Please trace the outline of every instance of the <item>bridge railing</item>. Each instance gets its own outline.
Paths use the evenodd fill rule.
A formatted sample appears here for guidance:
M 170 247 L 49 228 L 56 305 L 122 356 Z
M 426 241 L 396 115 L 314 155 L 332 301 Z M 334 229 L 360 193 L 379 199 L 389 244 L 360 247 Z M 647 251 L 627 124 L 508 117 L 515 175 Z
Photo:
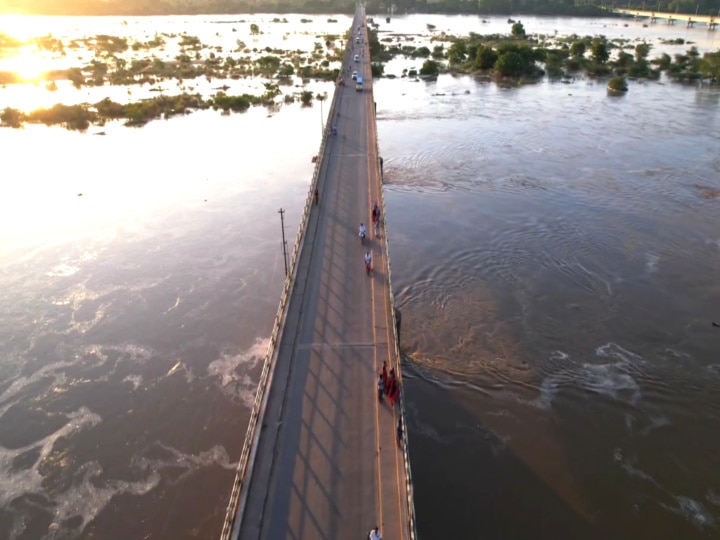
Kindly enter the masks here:
M 315 189 L 320 189 L 321 171 L 324 160 L 324 155 L 328 141 L 328 126 L 331 125 L 342 94 L 336 85 L 331 107 L 323 131 L 320 148 L 316 160 L 312 179 L 298 229 L 287 275 L 285 279 L 278 309 L 274 322 L 257 389 L 233 484 L 220 538 L 222 540 L 230 540 L 237 515 L 249 462 L 257 444 L 258 436 L 257 427 L 262 411 L 264 399 L 271 382 L 270 373 L 279 337 L 284 325 L 287 305 L 296 279 L 298 256 L 305 238 L 310 212 L 313 206 Z M 351 31 L 349 35 L 341 70 L 347 65 L 350 57 L 350 47 Z
M 400 381 L 401 395 L 399 402 L 399 414 L 402 420 L 403 428 L 402 446 L 408 511 L 408 525 L 411 540 L 418 539 L 414 502 L 414 486 L 411 473 L 408 434 L 405 410 L 404 385 L 402 380 L 401 359 L 395 304 L 392 282 L 392 275 L 389 251 L 389 242 L 388 225 L 384 193 L 382 188 L 383 176 L 382 168 L 378 160 L 375 166 L 381 182 L 380 195 L 382 214 L 384 222 L 384 237 L 385 251 L 387 259 L 388 278 L 388 292 L 390 303 L 394 349 L 394 366 L 397 377 Z M 373 110 L 376 156 L 380 157 L 377 133 L 376 106 L 373 102 Z M 369 34 L 365 39 L 368 57 L 370 59 L 369 46 Z
M 402 441 L 407 501 L 409 516 L 408 523 L 411 540 L 417 540 L 417 528 L 414 504 L 414 486 L 411 473 L 409 449 L 409 443 L 405 407 L 405 400 L 401 366 L 401 355 L 397 330 L 397 322 L 395 308 L 395 303 L 392 282 L 392 274 L 389 253 L 388 226 L 385 209 L 385 200 L 383 191 L 381 188 L 381 201 L 384 223 L 385 251 L 387 255 L 388 267 L 388 278 L 390 305 L 392 321 L 394 344 L 395 368 L 402 390 L 401 398 L 399 401 L 399 414 L 402 419 L 403 428 L 403 437 Z

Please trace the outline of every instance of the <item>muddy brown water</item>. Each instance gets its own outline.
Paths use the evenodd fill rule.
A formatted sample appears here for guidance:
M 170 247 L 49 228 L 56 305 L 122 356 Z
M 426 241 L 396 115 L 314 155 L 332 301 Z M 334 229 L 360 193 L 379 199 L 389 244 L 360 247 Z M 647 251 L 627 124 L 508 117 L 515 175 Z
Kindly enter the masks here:
M 406 395 L 419 530 L 422 538 L 714 538 L 720 534 L 719 419 L 720 332 L 709 323 L 720 318 L 718 204 L 720 169 L 717 88 L 633 82 L 627 96 L 609 99 L 602 84 L 587 80 L 504 89 L 465 77 L 441 76 L 435 84 L 381 79 L 375 86 L 396 299 L 403 311 Z M 258 375 L 282 285 L 279 208 L 287 208 L 288 238 L 294 237 L 318 145 L 320 110 L 297 105 L 228 117 L 202 112 L 132 130 L 110 123 L 103 138 L 37 126 L 0 131 L 3 194 L 0 209 L 0 538 L 214 538 L 220 529 Z M 522 18 L 528 31 L 658 37 L 677 37 L 687 31 L 605 21 Z M 205 42 L 235 43 L 231 18 L 130 19 L 130 27 L 151 38 L 156 28 L 170 33 L 185 24 Z M 483 31 L 476 18 L 416 16 L 392 19 L 397 32 L 425 32 L 427 23 L 455 31 Z M 122 19 L 105 19 L 90 26 L 109 34 L 124 27 Z M 261 20 L 268 44 L 290 28 Z M 692 31 L 694 41 L 713 47 L 714 34 Z M 9 87 L 0 94 L 8 105 L 19 94 Z M 489 31 L 501 31 L 507 22 L 491 20 Z

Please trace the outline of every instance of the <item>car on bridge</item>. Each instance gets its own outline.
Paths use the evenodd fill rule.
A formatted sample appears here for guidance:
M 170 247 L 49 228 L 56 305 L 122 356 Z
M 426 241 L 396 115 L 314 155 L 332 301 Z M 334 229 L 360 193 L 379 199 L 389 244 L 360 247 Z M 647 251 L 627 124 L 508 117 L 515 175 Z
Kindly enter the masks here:
M 353 80 L 357 80 L 358 76 L 358 72 L 357 71 L 353 71 L 352 74 L 352 78 Z
M 359 55 L 355 54 L 357 55 L 354 55 L 354 61 L 355 63 L 359 63 L 360 62 Z

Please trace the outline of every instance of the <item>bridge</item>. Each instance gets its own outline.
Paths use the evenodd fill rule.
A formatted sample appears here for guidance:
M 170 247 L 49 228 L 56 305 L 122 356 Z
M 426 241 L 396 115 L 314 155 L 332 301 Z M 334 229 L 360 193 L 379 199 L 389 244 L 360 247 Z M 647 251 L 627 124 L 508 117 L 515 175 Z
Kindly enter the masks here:
M 692 27 L 697 23 L 703 23 L 707 25 L 708 29 L 714 30 L 720 23 L 720 17 L 709 15 L 687 14 L 652 11 L 615 8 L 613 12 L 634 16 L 636 19 L 645 18 L 649 19 L 653 23 L 660 19 L 666 20 L 668 24 L 672 25 L 676 22 L 685 22 L 687 27 Z
M 371 221 L 371 207 L 377 201 L 384 217 L 381 164 L 379 160 L 367 31 L 363 6 L 358 8 L 351 28 L 342 69 L 345 84 L 337 84 L 322 142 L 263 369 L 221 536 L 222 540 L 331 540 L 368 538 L 371 527 L 378 526 L 384 539 L 415 540 L 416 531 L 406 430 L 398 431 L 398 422 L 405 426 L 402 396 L 392 405 L 387 395 L 378 400 L 377 381 L 384 362 L 394 370 L 398 387 L 402 389 L 396 319 L 391 286 L 385 220 L 376 237 Z M 357 90 L 349 74 L 353 69 L 365 78 L 365 87 Z M 372 254 L 372 273 L 367 276 L 364 261 L 366 250 Z M 357 232 L 361 222 L 367 226 L 368 234 L 363 246 Z

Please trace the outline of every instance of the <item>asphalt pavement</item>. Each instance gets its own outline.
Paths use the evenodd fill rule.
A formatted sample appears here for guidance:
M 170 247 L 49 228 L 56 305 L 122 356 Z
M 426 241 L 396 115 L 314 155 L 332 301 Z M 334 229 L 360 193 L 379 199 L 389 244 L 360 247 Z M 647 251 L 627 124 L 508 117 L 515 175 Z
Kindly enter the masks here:
M 406 540 L 409 535 L 403 456 L 395 441 L 395 412 L 385 400 L 378 402 L 377 380 L 383 361 L 390 361 L 394 350 L 383 226 L 380 239 L 375 238 L 371 218 L 372 203 L 381 201 L 372 84 L 365 37 L 359 46 L 352 41 L 355 50 L 350 54 L 351 69 L 365 75 L 365 90 L 358 93 L 348 75 L 345 86 L 336 87 L 336 134 L 329 137 L 319 178 L 319 204 L 312 208 L 277 353 L 259 439 L 246 490 L 242 497 L 238 540 L 358 540 L 366 538 L 371 527 L 379 525 L 384 540 Z M 373 272 L 366 276 L 363 256 L 369 250 L 373 258 Z M 367 226 L 368 236 L 363 246 L 357 233 L 361 222 Z M 360 63 L 353 63 L 353 54 L 360 54 Z M 353 35 L 357 32 L 359 17 L 354 24 Z

